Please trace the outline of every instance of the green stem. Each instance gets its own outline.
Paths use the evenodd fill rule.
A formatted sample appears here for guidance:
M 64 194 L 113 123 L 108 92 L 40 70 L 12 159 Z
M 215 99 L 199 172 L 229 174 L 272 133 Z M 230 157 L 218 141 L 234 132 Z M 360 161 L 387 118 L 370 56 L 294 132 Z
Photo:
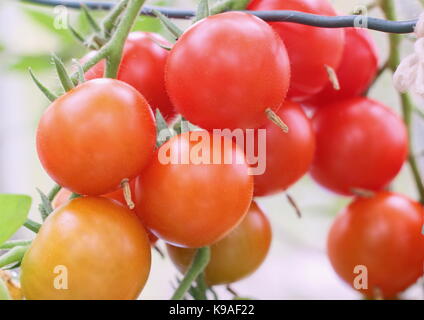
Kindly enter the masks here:
M 62 188 L 60 185 L 56 184 L 55 184 L 49 192 L 48 194 L 48 198 L 50 202 L 53 201 L 57 194 Z
M 34 232 L 34 233 L 38 233 L 39 229 L 41 228 L 41 224 L 38 223 L 30 219 L 27 219 L 25 223 L 23 225 L 28 229 Z
M 128 3 L 128 0 L 123 0 L 116 4 L 115 6 L 104 19 L 102 23 L 102 27 L 105 38 L 109 38 L 111 32 L 114 28 L 120 15 L 121 15 L 123 11 L 126 7 Z
M 110 78 L 116 78 L 121 60 L 125 41 L 135 22 L 138 16 L 142 6 L 146 0 L 130 0 L 127 7 L 124 11 L 122 19 L 119 24 L 116 31 L 112 36 L 110 40 L 105 47 L 108 52 L 106 63 L 105 77 Z
M 21 261 L 24 255 L 28 248 L 28 246 L 17 246 L 12 249 L 0 257 L 0 268 L 11 264 L 15 262 L 17 262 Z
M 408 160 L 420 198 L 420 202 L 424 204 L 424 185 L 416 159 L 413 150 L 413 129 L 412 122 L 413 118 L 414 104 L 409 93 L 401 93 L 400 95 L 402 106 L 403 119 L 407 127 L 409 143 L 409 153 Z M 388 66 L 394 73 L 401 61 L 400 50 L 401 39 L 400 35 L 394 34 L 389 34 L 390 48 L 390 53 L 388 61 Z M 387 19 L 395 21 L 397 20 L 396 11 L 396 6 L 394 0 L 383 0 L 381 3 L 381 7 Z
M 32 241 L 30 240 L 10 240 L 0 245 L 0 250 L 11 249 L 15 247 L 22 246 L 26 246 L 30 245 Z
M 179 300 L 183 299 L 185 294 L 189 289 L 193 281 L 201 274 L 208 264 L 210 259 L 210 247 L 204 247 L 199 249 L 198 249 L 196 253 L 192 263 L 185 275 L 179 286 L 171 298 L 173 300 Z

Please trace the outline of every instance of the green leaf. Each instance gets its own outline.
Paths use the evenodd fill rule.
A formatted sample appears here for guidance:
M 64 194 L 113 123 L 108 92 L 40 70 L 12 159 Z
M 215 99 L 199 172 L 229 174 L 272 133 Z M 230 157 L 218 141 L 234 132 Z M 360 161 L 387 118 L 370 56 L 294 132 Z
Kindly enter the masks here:
M 21 56 L 16 56 L 13 62 L 9 65 L 9 69 L 16 71 L 25 72 L 30 68 L 36 72 L 47 70 L 51 68 L 50 58 L 49 55 L 23 55 Z
M 61 42 L 73 43 L 73 36 L 70 34 L 68 29 L 62 28 L 55 28 L 55 17 L 53 12 L 49 13 L 45 11 L 38 9 L 33 9 L 28 7 L 24 7 L 23 11 L 31 20 L 51 33 L 60 38 Z
M 7 240 L 23 225 L 27 218 L 27 216 L 31 206 L 31 197 L 24 195 L 4 194 L 0 194 L 0 244 L 4 243 Z
M 197 8 L 196 15 L 193 22 L 196 22 L 205 18 L 209 16 L 210 14 L 208 0 L 200 0 Z
M 7 286 L 4 281 L 0 278 L 0 300 L 11 300 L 11 299 Z

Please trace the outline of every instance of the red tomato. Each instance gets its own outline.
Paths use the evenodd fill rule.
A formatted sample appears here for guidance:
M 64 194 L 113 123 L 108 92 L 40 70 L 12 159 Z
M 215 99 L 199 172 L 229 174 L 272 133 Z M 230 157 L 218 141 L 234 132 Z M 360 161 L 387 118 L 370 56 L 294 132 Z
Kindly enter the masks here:
M 101 195 L 117 189 L 125 178 L 131 179 L 138 175 L 145 166 L 152 156 L 156 140 L 156 131 L 154 118 L 151 110 L 147 102 L 139 92 L 123 82 L 111 79 L 97 79 L 83 83 L 65 94 L 52 103 L 42 116 L 37 131 L 37 149 L 40 160 L 47 173 L 60 185 L 77 193 L 87 195 Z
M 251 207 L 240 225 L 224 238 L 211 246 L 211 259 L 205 271 L 205 279 L 208 285 L 226 284 L 238 281 L 248 276 L 258 269 L 265 259 L 270 247 L 272 235 L 270 223 L 264 214 L 260 209 L 255 202 L 252 202 Z M 195 253 L 195 249 L 184 248 L 167 245 L 168 254 L 180 272 L 184 273 L 190 265 Z
M 371 38 L 367 29 L 347 28 L 345 30 L 346 39 L 343 57 L 336 73 L 340 84 L 340 90 L 335 90 L 329 81 L 325 88 L 311 99 L 307 103 L 313 106 L 319 106 L 342 100 L 342 99 L 351 98 L 361 95 L 369 86 L 375 77 L 378 69 L 378 57 L 376 48 L 372 38 Z
M 128 83 L 140 92 L 150 104 L 154 111 L 158 108 L 166 119 L 171 120 L 175 114 L 174 109 L 165 90 L 164 76 L 166 60 L 168 56 L 168 51 L 160 47 L 157 43 L 166 45 L 170 45 L 163 37 L 155 33 L 141 32 L 131 32 L 125 43 L 122 60 L 118 73 L 117 79 Z M 85 75 L 87 79 L 103 78 L 105 62 L 101 61 L 89 70 Z M 83 61 L 89 58 L 94 52 L 83 58 Z
M 61 206 L 67 203 L 72 193 L 69 189 L 62 188 L 57 194 L 53 200 L 52 205 L 53 209 L 56 209 Z M 122 188 L 117 189 L 117 190 L 102 196 L 104 197 L 118 201 L 121 205 L 128 206 L 124 197 Z M 151 233 L 151 232 L 147 230 L 147 235 L 152 246 L 157 242 L 158 238 Z M 134 195 L 135 185 L 135 179 L 130 181 L 130 186 L 132 195 Z
M 326 65 L 336 70 L 342 58 L 344 43 L 344 29 L 334 29 L 313 27 L 295 23 L 275 22 L 269 23 L 281 37 L 286 45 L 291 64 L 292 74 L 290 87 L 288 95 L 291 99 L 298 101 L 304 100 L 319 92 L 325 86 L 328 81 L 328 75 L 325 67 Z M 253 0 L 248 7 L 249 10 L 291 10 L 320 15 L 331 16 L 335 16 L 336 12 L 327 0 Z
M 400 170 L 407 156 L 408 148 L 406 128 L 402 120 L 389 108 L 375 101 L 365 98 L 359 97 L 336 103 L 318 110 L 313 119 L 313 124 L 315 129 L 317 146 L 314 160 L 311 169 L 312 177 L 321 185 L 335 192 L 348 195 L 352 193 L 353 188 L 378 191 L 382 189 L 390 183 Z
M 289 84 L 290 68 L 286 50 L 282 42 L 267 24 L 258 18 L 248 14 L 239 12 L 229 12 L 211 16 L 196 23 L 183 34 L 171 50 L 167 63 L 165 81 L 169 95 L 177 111 L 194 124 L 206 129 L 221 128 L 254 128 L 264 124 L 267 120 L 265 112 L 268 108 L 277 111 L 284 100 Z
M 93 300 L 136 299 L 143 288 L 149 275 L 151 260 L 151 251 L 147 236 L 142 225 L 135 215 L 123 206 L 106 198 L 84 197 L 72 200 L 52 213 L 44 223 L 23 259 L 21 269 L 21 283 L 25 298 L 33 300 L 48 300 L 52 299 L 67 300 Z
M 302 177 L 309 169 L 314 155 L 315 147 L 315 138 L 311 123 L 298 103 L 290 102 L 286 102 L 277 114 L 283 119 L 290 129 L 288 133 L 284 133 L 280 128 L 271 123 L 267 124 L 264 128 L 266 131 L 266 168 L 263 174 L 254 176 L 254 196 L 264 196 L 285 190 Z
M 248 168 L 243 152 L 227 138 L 209 133 L 204 131 L 186 133 L 173 137 L 159 148 L 150 164 L 137 179 L 135 192 L 136 206 L 136 211 L 148 229 L 159 238 L 169 243 L 179 246 L 196 248 L 209 245 L 221 239 L 240 223 L 247 211 L 252 200 L 253 186 L 253 178 L 248 173 Z M 167 163 L 165 157 L 169 157 L 174 161 Z M 224 163 L 224 159 L 229 159 L 228 164 Z M 186 157 L 187 161 L 180 161 Z
M 370 198 L 357 198 L 338 216 L 330 231 L 328 239 L 328 255 L 335 270 L 349 285 L 354 286 L 354 279 L 363 272 L 354 273 L 355 266 L 363 266 L 367 267 L 368 289 L 359 291 L 371 298 L 379 289 L 385 298 L 392 298 L 416 282 L 423 274 L 424 250 L 424 236 L 420 233 L 423 223 L 424 211 L 422 205 L 409 199 L 403 195 L 387 192 L 380 192 Z

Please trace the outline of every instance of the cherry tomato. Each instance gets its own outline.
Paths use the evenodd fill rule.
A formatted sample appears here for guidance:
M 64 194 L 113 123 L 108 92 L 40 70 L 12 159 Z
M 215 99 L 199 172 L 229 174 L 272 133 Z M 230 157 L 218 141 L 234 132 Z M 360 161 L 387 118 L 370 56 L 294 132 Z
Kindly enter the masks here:
M 147 102 L 138 91 L 121 81 L 110 79 L 95 79 L 84 83 L 71 90 L 52 103 L 42 116 L 37 131 L 37 149 L 40 160 L 47 173 L 60 185 L 77 193 L 87 195 L 101 195 L 117 189 L 125 178 L 132 179 L 140 173 L 152 156 L 156 140 L 156 131 L 154 118 L 151 110 Z
M 260 19 L 249 14 L 238 12 L 228 12 L 211 16 L 196 23 L 183 34 L 171 50 L 167 64 L 165 76 L 166 87 L 176 110 L 192 123 L 206 129 L 221 128 L 254 128 L 264 124 L 267 120 L 265 110 L 270 109 L 277 111 L 284 100 L 289 85 L 290 67 L 284 44 L 268 25 Z
M 254 196 L 264 196 L 285 190 L 298 180 L 308 171 L 314 156 L 315 146 L 315 138 L 311 123 L 300 106 L 296 103 L 286 101 L 277 114 L 282 118 L 289 128 L 289 132 L 285 133 L 271 122 L 264 127 L 266 130 L 266 162 L 265 173 L 258 175 L 254 175 Z M 258 154 L 259 158 L 262 155 Z
M 349 285 L 354 286 L 354 279 L 364 272 L 354 272 L 356 266 L 363 266 L 367 268 L 367 289 L 358 290 L 364 294 L 371 297 L 380 292 L 386 298 L 392 298 L 397 294 L 414 284 L 423 273 L 424 249 L 424 236 L 420 233 L 423 223 L 424 211 L 422 205 L 409 199 L 403 195 L 387 192 L 380 192 L 369 198 L 357 198 L 340 214 L 331 228 L 328 238 L 328 255 L 335 270 Z
M 125 82 L 129 84 L 139 91 L 146 99 L 154 110 L 158 108 L 166 119 L 171 120 L 175 114 L 174 109 L 165 90 L 164 75 L 165 66 L 168 55 L 168 51 L 157 44 L 170 45 L 163 37 L 158 34 L 146 32 L 131 32 L 125 43 L 122 60 L 118 73 L 117 79 Z M 105 62 L 101 61 L 89 70 L 85 75 L 87 79 L 103 78 Z M 83 61 L 87 59 L 96 52 L 92 52 L 86 57 L 82 59 Z
M 335 29 L 312 27 L 301 24 L 282 22 L 271 22 L 270 24 L 281 37 L 287 49 L 291 64 L 292 74 L 290 87 L 288 95 L 291 99 L 298 101 L 304 100 L 319 92 L 328 83 L 328 75 L 325 66 L 329 66 L 336 70 L 342 58 L 344 43 L 344 33 L 343 29 Z M 253 0 L 248 7 L 249 10 L 291 10 L 320 15 L 329 16 L 335 16 L 336 12 L 327 0 Z
M 56 209 L 61 206 L 68 202 L 72 193 L 69 189 L 62 188 L 57 194 L 53 200 L 52 205 L 53 209 Z M 125 200 L 122 188 L 117 189 L 117 190 L 107 194 L 102 196 L 117 201 L 122 205 L 127 206 L 126 200 Z M 152 234 L 149 230 L 146 230 L 151 245 L 153 245 L 157 242 L 158 238 Z M 131 192 L 134 196 L 135 184 L 135 180 L 133 179 L 130 183 Z
M 253 186 L 253 178 L 248 173 L 248 168 L 243 151 L 236 146 L 230 139 L 203 131 L 184 133 L 172 138 L 160 147 L 149 165 L 136 180 L 135 198 L 136 202 L 136 211 L 147 228 L 160 239 L 178 246 L 197 248 L 212 244 L 222 238 L 238 225 L 246 213 L 252 200 Z M 168 155 L 172 161 L 167 161 Z
M 226 284 L 238 281 L 248 276 L 258 269 L 265 259 L 270 248 L 272 235 L 270 223 L 264 214 L 254 201 L 250 208 L 240 225 L 224 238 L 211 246 L 211 259 L 205 271 L 205 279 L 208 285 Z M 196 249 L 184 248 L 167 245 L 168 254 L 173 262 L 180 272 L 184 273 L 191 263 L 196 251 Z
M 343 58 L 337 70 L 337 76 L 340 86 L 340 90 L 335 90 L 332 84 L 328 82 L 326 87 L 311 99 L 307 103 L 313 106 L 325 105 L 348 98 L 352 98 L 361 95 L 369 86 L 375 77 L 378 69 L 378 57 L 375 45 L 367 30 L 354 28 L 346 28 L 345 31 L 346 40 L 344 48 Z
M 137 298 L 144 286 L 149 275 L 151 260 L 151 251 L 147 235 L 138 218 L 123 206 L 109 199 L 98 197 L 81 197 L 73 200 L 54 211 L 45 222 L 24 257 L 21 269 L 21 282 L 24 295 L 27 299 L 36 300 L 48 300 L 52 299 L 71 300 L 77 299 L 86 300 L 133 299 Z
M 312 177 L 321 185 L 337 193 L 349 195 L 354 188 L 377 191 L 382 189 L 390 183 L 400 170 L 407 156 L 408 148 L 406 127 L 403 122 L 392 110 L 376 101 L 365 98 L 359 97 L 338 102 L 318 110 L 313 119 L 313 123 L 316 134 L 317 147 L 311 170 Z

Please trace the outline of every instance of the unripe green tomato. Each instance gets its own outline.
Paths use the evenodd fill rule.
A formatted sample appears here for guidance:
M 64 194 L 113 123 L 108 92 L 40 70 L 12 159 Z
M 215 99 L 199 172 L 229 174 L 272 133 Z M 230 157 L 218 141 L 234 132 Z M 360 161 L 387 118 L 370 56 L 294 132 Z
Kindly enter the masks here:
M 211 246 L 211 259 L 205 271 L 205 279 L 208 285 L 229 284 L 240 280 L 248 276 L 258 269 L 265 259 L 270 247 L 272 235 L 270 223 L 267 218 L 254 201 L 241 224 L 237 227 L 228 235 L 224 238 Z M 192 262 L 196 249 L 178 247 L 167 244 L 168 253 L 171 259 L 180 272 L 184 273 Z

